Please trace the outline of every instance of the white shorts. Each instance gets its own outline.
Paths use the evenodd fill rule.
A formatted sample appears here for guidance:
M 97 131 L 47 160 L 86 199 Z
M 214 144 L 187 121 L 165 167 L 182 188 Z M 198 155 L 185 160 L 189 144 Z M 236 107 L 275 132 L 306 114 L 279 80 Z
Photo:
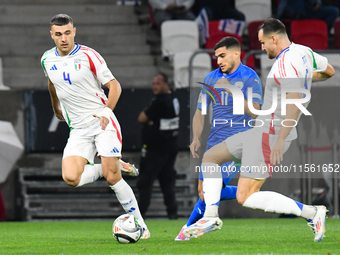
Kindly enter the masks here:
M 265 179 L 271 176 L 272 165 L 270 162 L 270 158 L 271 150 L 275 144 L 277 138 L 277 134 L 264 133 L 262 128 L 252 128 L 252 129 L 239 133 L 228 138 L 225 141 L 230 152 L 235 159 L 241 159 L 242 164 L 240 170 L 240 175 L 246 177 L 257 179 Z M 284 146 L 283 153 L 287 151 L 292 141 L 286 141 Z
M 70 156 L 80 156 L 86 158 L 90 163 L 94 163 L 94 157 L 98 151 L 98 156 L 109 157 L 121 157 L 122 143 L 122 137 L 121 133 L 120 126 L 114 114 L 112 114 L 108 125 L 105 130 L 101 130 L 100 121 L 98 117 L 89 126 L 82 128 L 72 129 L 65 148 L 64 147 L 63 158 Z

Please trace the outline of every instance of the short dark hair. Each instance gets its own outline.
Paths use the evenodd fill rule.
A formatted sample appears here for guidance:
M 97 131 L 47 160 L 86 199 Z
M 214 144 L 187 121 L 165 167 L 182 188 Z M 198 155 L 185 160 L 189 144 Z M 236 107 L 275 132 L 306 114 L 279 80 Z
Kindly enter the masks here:
M 222 47 L 226 47 L 227 49 L 235 47 L 239 49 L 240 51 L 241 47 L 239 42 L 235 37 L 229 36 L 222 38 L 216 45 L 215 44 L 214 50 L 218 50 L 217 49 Z
M 69 15 L 65 14 L 58 14 L 56 15 L 51 19 L 50 24 L 51 28 L 54 25 L 58 26 L 62 26 L 66 25 L 70 23 L 73 25 L 73 20 Z
M 271 19 L 266 20 L 263 24 L 259 26 L 258 31 L 263 30 L 263 34 L 266 35 L 274 33 L 281 34 L 286 34 L 286 29 L 284 24 L 279 20 L 274 18 L 269 18 Z

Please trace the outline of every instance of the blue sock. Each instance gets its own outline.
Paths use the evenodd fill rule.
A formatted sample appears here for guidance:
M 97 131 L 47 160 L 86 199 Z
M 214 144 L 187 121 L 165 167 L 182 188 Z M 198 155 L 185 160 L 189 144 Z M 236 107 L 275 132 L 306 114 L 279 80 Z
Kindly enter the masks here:
M 237 186 L 229 186 L 229 185 L 222 188 L 221 192 L 221 196 L 220 200 L 225 200 L 236 199 Z
M 187 223 L 187 226 L 189 226 L 193 224 L 203 217 L 205 211 L 206 205 L 201 199 L 200 197 L 194 208 L 191 214 Z

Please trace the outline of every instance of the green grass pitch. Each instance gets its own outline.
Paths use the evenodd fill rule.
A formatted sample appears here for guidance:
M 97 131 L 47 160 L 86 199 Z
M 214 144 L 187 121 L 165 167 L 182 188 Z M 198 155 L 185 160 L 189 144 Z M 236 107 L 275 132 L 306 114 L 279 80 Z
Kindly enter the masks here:
M 151 238 L 147 240 L 140 240 L 134 244 L 119 244 L 112 236 L 112 221 L 64 221 L 42 222 L 6 222 L 0 223 L 0 254 L 88 254 L 196 254 L 327 254 L 340 254 L 340 219 L 328 219 L 326 225 L 326 236 L 320 244 L 313 241 L 314 236 L 307 226 L 305 220 L 299 218 L 295 219 L 224 219 L 222 230 L 211 232 L 199 238 L 184 242 L 175 242 L 174 239 L 185 221 L 181 220 L 146 220 L 151 233 Z

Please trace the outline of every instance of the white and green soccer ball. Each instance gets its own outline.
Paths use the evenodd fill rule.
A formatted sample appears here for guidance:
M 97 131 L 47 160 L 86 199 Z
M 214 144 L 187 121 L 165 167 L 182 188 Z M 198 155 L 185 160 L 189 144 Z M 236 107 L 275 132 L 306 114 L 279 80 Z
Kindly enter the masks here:
M 120 243 L 135 243 L 139 240 L 142 235 L 142 228 L 139 224 L 136 217 L 130 214 L 123 214 L 116 219 L 113 224 L 113 235 L 116 240 Z

